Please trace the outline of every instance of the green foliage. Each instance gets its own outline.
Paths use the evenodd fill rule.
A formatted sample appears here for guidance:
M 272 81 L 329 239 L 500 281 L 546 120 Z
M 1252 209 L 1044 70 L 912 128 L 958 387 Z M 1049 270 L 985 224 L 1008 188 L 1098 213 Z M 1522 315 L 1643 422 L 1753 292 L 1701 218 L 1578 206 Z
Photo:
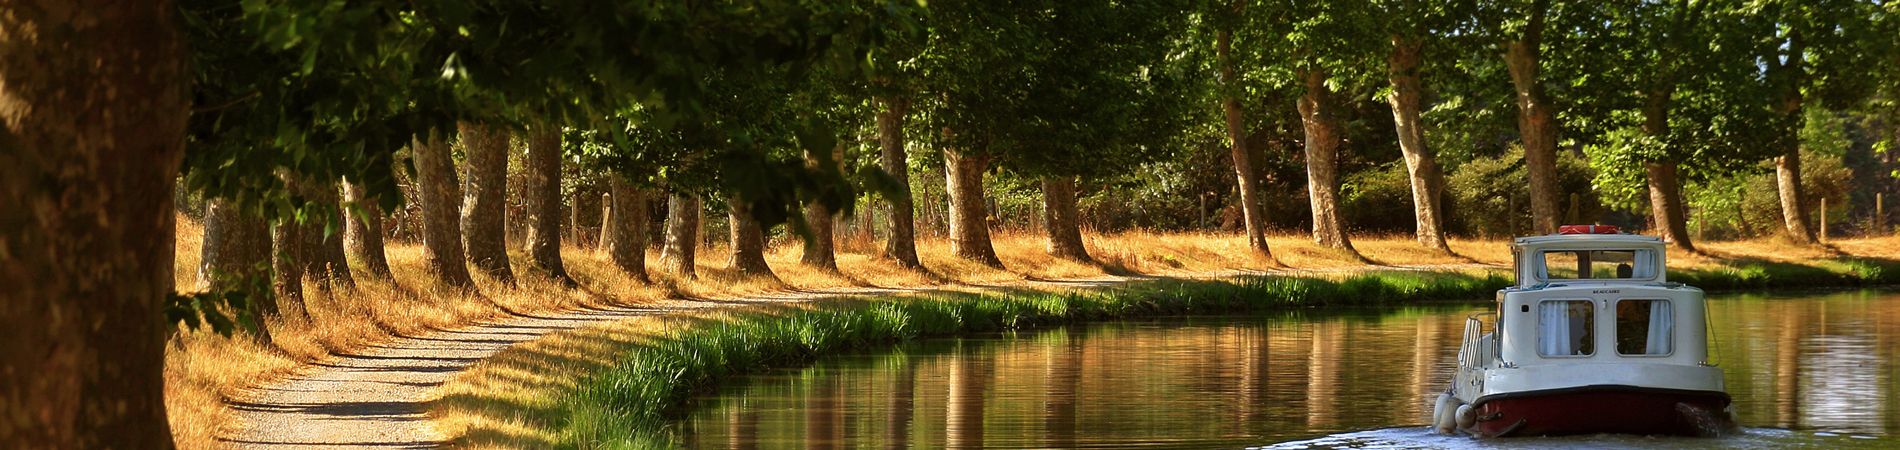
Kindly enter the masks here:
M 166 323 L 194 331 L 203 326 L 208 326 L 216 333 L 227 337 L 236 331 L 256 332 L 262 324 L 256 322 L 256 309 L 261 302 L 271 302 L 273 293 L 271 288 L 268 270 L 251 271 L 255 276 L 241 278 L 220 274 L 211 278 L 222 283 L 203 292 L 184 294 L 174 292 L 167 295 L 162 309 Z
M 1480 236 L 1509 237 L 1529 230 L 1529 195 L 1526 189 L 1528 176 L 1522 161 L 1522 149 L 1514 146 L 1511 151 L 1497 158 L 1478 158 L 1466 163 L 1447 177 L 1446 195 L 1448 215 L 1454 230 Z M 1568 194 L 1577 194 L 1579 201 L 1579 217 L 1588 218 L 1600 217 L 1602 207 L 1591 184 L 1592 170 L 1585 160 L 1567 151 L 1559 151 L 1557 165 L 1560 200 L 1568 215 Z

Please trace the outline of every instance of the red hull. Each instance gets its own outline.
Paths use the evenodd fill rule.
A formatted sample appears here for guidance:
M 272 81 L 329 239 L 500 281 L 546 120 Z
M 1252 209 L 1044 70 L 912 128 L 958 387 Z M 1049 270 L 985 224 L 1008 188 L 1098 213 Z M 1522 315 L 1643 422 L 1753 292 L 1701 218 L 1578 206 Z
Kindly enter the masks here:
M 1655 435 L 1708 436 L 1726 426 L 1725 410 L 1731 399 L 1723 392 L 1644 389 L 1626 386 L 1592 386 L 1580 388 L 1492 396 L 1478 399 L 1475 406 L 1478 420 L 1471 431 L 1476 435 L 1490 437 L 1513 436 L 1545 436 L 1606 433 Z

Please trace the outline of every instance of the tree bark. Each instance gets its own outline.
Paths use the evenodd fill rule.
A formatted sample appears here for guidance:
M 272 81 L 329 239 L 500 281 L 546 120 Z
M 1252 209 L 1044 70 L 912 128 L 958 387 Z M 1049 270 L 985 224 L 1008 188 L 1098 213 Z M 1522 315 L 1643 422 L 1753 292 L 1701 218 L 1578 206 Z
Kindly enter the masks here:
M 302 236 L 306 228 L 291 218 L 278 219 L 272 227 L 272 244 L 273 250 L 272 267 L 273 273 L 272 286 L 278 307 L 289 310 L 290 315 L 308 321 L 310 317 L 306 305 L 302 286 L 306 265 L 305 260 L 307 247 Z
M 344 217 L 342 213 L 337 185 L 304 180 L 297 183 L 297 188 L 318 212 L 304 223 L 301 238 L 305 247 L 303 251 L 305 276 L 319 283 L 320 289 L 326 292 L 338 286 L 352 290 L 355 284 L 348 265 L 342 235 Z
M 764 258 L 765 240 L 761 224 L 752 216 L 749 200 L 743 199 L 736 195 L 728 195 L 728 202 L 730 247 L 731 253 L 728 262 L 728 268 L 745 275 L 770 277 L 776 279 L 775 275 Z
M 465 189 L 461 212 L 461 225 L 470 263 L 479 271 L 506 285 L 515 285 L 506 246 L 505 209 L 509 135 L 505 130 L 488 124 L 465 122 L 458 122 L 458 129 L 465 153 L 466 167 Z
M 1297 106 L 1301 114 L 1305 138 L 1306 167 L 1309 181 L 1308 185 L 1313 221 L 1313 237 L 1316 243 L 1330 248 L 1353 250 L 1338 209 L 1339 185 L 1337 166 L 1337 155 L 1343 128 L 1334 110 L 1330 90 L 1325 84 L 1327 75 L 1324 69 L 1310 68 L 1301 72 L 1305 90 Z
M 1079 261 L 1093 261 L 1084 246 L 1079 227 L 1079 213 L 1077 205 L 1077 181 L 1075 177 L 1067 176 L 1043 177 L 1041 181 L 1044 196 L 1044 221 L 1049 240 L 1048 250 L 1052 256 Z
M 7 327 L 0 349 L 0 448 L 173 448 L 164 402 L 164 344 L 171 325 L 160 319 L 166 296 L 174 290 L 175 184 L 184 149 L 190 78 L 175 5 L 167 1 L 133 2 L 96 1 L 30 2 L 3 0 L 0 11 L 0 255 L 0 322 Z
M 1682 250 L 1695 251 L 1687 226 L 1686 211 L 1679 180 L 1677 161 L 1666 159 L 1645 162 L 1646 176 L 1651 216 L 1660 237 Z M 1672 91 L 1667 89 L 1655 89 L 1646 94 L 1643 129 L 1645 134 L 1660 139 L 1668 134 L 1668 109 Z
M 1531 18 L 1522 36 L 1505 44 L 1507 48 L 1505 57 L 1514 88 L 1519 114 L 1518 122 L 1530 184 L 1532 219 L 1532 233 L 1537 234 L 1550 234 L 1556 232 L 1557 218 L 1560 212 L 1556 167 L 1557 130 L 1552 106 L 1539 77 L 1541 52 L 1540 46 L 1547 5 L 1547 0 L 1535 0 L 1531 8 Z
M 1421 119 L 1422 83 L 1420 75 L 1423 43 L 1415 39 L 1396 35 L 1392 37 L 1393 47 L 1388 66 L 1393 93 L 1389 98 L 1393 111 L 1399 144 L 1407 167 L 1413 200 L 1416 226 L 1415 239 L 1422 245 L 1442 251 L 1450 252 L 1442 226 L 1440 199 L 1444 180 L 1434 154 L 1427 146 L 1424 136 L 1424 125 Z
M 950 199 L 950 230 L 953 254 L 961 258 L 972 260 L 992 267 L 1001 268 L 1002 263 L 995 253 L 991 242 L 987 219 L 987 211 L 983 186 L 983 175 L 988 163 L 988 156 L 967 156 L 955 149 L 945 148 L 943 152 L 946 167 L 947 189 Z
M 346 239 L 351 256 L 364 264 L 367 274 L 374 278 L 387 281 L 394 279 L 386 258 L 382 223 L 384 215 L 377 201 L 368 197 L 366 190 L 361 184 L 345 182 L 345 189 L 348 201 L 355 206 L 356 212 L 348 215 L 346 230 Z
M 574 282 L 566 273 L 560 254 L 561 246 L 561 227 L 562 199 L 560 190 L 562 161 L 561 136 L 559 128 L 543 125 L 530 131 L 528 158 L 528 177 L 525 195 L 531 223 L 527 243 L 533 267 L 551 277 L 570 285 Z
M 802 263 L 819 269 L 833 272 L 837 271 L 834 230 L 836 226 L 835 212 L 819 201 L 806 201 L 804 212 L 809 229 L 810 235 L 806 240 L 801 259 Z M 832 170 L 841 170 L 844 145 L 841 140 L 833 150 L 831 160 Z M 823 163 L 811 151 L 806 151 L 804 156 L 808 167 L 815 169 Z
M 676 273 L 689 278 L 696 276 L 695 266 L 699 224 L 703 207 L 700 198 L 696 195 L 676 191 L 669 197 L 667 223 L 661 258 L 663 265 L 670 267 Z
M 459 224 L 460 189 L 449 146 L 441 141 L 438 131 L 430 130 L 425 139 L 412 143 L 417 180 L 418 198 L 423 219 L 424 259 L 430 271 L 441 284 L 461 290 L 474 288 L 467 266 Z
M 603 236 L 603 246 L 616 267 L 644 284 L 650 282 L 645 261 L 645 250 L 648 239 L 648 226 L 647 193 L 619 175 L 612 175 L 610 182 L 610 197 L 612 206 L 608 221 L 604 223 Z
M 253 289 L 269 285 L 271 274 L 271 235 L 268 222 L 256 214 L 243 211 L 228 200 L 214 198 L 208 202 L 205 215 L 197 289 L 203 291 L 242 291 L 254 300 L 249 309 L 242 314 L 248 314 L 259 327 L 253 336 L 260 344 L 269 345 L 272 339 L 266 326 L 268 319 L 275 319 L 278 311 L 269 288 Z
M 901 267 L 914 270 L 923 270 L 916 248 L 915 214 L 910 185 L 909 169 L 905 145 L 904 126 L 910 104 L 909 99 L 900 97 L 882 97 L 877 100 L 883 107 L 878 111 L 876 119 L 879 139 L 881 168 L 893 179 L 892 194 L 886 198 L 886 216 L 890 221 L 890 233 L 884 246 L 884 256 L 893 260 Z
M 1253 166 L 1251 153 L 1246 144 L 1246 133 L 1242 107 L 1236 92 L 1238 88 L 1235 64 L 1231 55 L 1232 31 L 1223 29 L 1218 32 L 1217 53 L 1220 66 L 1220 77 L 1222 85 L 1221 100 L 1227 134 L 1230 141 L 1230 153 L 1236 175 L 1240 205 L 1249 246 L 1258 256 L 1271 259 L 1272 255 L 1265 237 L 1266 217 L 1259 196 L 1257 174 Z M 1236 2 L 1236 11 L 1245 3 Z
M 1780 140 L 1780 155 L 1775 158 L 1777 188 L 1786 235 L 1796 243 L 1810 244 L 1815 242 L 1815 234 L 1809 222 L 1801 178 L 1800 143 L 1799 135 L 1804 112 L 1804 99 L 1800 89 L 1800 78 L 1804 70 L 1799 63 L 1804 53 L 1800 40 L 1792 40 L 1788 63 L 1772 68 L 1768 78 L 1779 83 L 1776 110 L 1788 124 L 1789 135 Z

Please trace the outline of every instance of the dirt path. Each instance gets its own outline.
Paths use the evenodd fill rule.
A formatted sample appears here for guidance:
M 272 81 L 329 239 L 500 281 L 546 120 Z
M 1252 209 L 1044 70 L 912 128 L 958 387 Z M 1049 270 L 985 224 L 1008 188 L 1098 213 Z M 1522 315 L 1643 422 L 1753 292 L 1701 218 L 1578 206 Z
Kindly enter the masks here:
M 616 307 L 514 317 L 502 322 L 476 325 L 390 341 L 354 355 L 340 355 L 332 360 L 305 367 L 299 374 L 258 388 L 251 400 L 231 403 L 246 425 L 237 437 L 227 440 L 239 448 L 280 449 L 358 447 L 387 448 L 435 448 L 447 442 L 425 415 L 427 403 L 435 398 L 437 388 L 462 370 L 514 344 L 533 340 L 547 334 L 601 322 L 699 309 L 774 302 L 802 302 L 834 297 L 886 294 L 915 291 L 911 289 L 858 288 L 764 295 L 740 299 L 702 300 L 670 300 L 634 307 Z M 1018 282 L 1007 285 L 936 289 L 945 291 L 1013 287 L 1077 288 L 1109 286 L 1152 277 L 1108 277 L 1086 279 Z M 1487 267 L 1482 265 L 1444 265 L 1404 267 L 1372 267 L 1298 272 L 1343 272 L 1373 270 L 1436 270 Z M 1183 278 L 1208 278 L 1270 273 L 1255 271 L 1222 271 Z

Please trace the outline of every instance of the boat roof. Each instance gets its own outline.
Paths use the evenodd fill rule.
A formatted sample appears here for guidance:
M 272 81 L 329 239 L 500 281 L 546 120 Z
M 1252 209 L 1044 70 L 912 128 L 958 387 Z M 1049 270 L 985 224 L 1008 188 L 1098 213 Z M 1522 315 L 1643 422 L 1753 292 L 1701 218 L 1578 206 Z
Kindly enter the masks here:
M 1573 248 L 1586 249 L 1642 248 L 1660 248 L 1664 242 L 1660 237 L 1644 235 L 1626 234 L 1553 234 L 1548 235 L 1520 237 L 1515 239 L 1514 245 L 1524 250 Z

